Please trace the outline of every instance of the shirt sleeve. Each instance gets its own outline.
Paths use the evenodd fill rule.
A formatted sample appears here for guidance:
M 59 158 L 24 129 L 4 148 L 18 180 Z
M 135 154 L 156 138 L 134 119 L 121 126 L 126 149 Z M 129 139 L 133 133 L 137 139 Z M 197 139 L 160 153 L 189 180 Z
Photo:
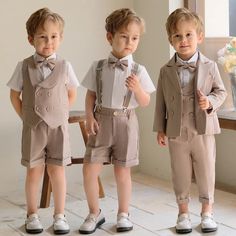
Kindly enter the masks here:
M 67 62 L 68 76 L 68 85 L 67 83 L 68 88 L 75 88 L 80 86 L 80 84 L 74 71 L 72 66 L 70 62 Z
M 11 78 L 10 79 L 7 84 L 8 87 L 16 91 L 21 92 L 23 89 L 23 78 L 22 71 L 23 61 L 22 61 L 18 63 Z
M 140 64 L 140 68 L 139 71 L 138 76 L 140 80 L 141 85 L 145 92 L 149 93 L 150 94 L 156 90 L 154 85 L 145 67 L 141 65 Z
M 92 91 L 96 92 L 96 67 L 98 62 L 94 62 L 89 69 L 84 78 L 81 84 L 82 84 L 82 86 Z

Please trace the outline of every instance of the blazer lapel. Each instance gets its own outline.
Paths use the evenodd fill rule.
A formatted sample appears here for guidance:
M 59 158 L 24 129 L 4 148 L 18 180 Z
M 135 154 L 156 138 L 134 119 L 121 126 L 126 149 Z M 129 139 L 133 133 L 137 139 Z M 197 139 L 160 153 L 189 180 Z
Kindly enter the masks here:
M 175 54 L 167 64 L 168 70 L 167 69 L 168 76 L 170 79 L 170 80 L 176 89 L 181 90 L 180 79 L 177 72 L 177 69 L 175 61 Z
M 198 67 L 197 65 L 198 70 L 196 72 L 196 83 L 197 87 L 196 88 L 201 90 L 201 88 L 203 88 L 205 82 L 205 78 L 207 78 L 208 74 L 208 67 L 209 59 L 208 59 L 203 55 L 200 53 L 199 54 Z

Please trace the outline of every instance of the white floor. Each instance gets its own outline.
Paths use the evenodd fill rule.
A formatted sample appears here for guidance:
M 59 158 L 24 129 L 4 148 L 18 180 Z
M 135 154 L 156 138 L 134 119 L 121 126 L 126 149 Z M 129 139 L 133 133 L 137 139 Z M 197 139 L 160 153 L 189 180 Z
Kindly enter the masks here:
M 146 175 L 137 173 L 133 175 L 133 192 L 132 203 L 130 209 L 131 218 L 134 224 L 134 230 L 127 233 L 120 233 L 119 235 L 142 236 L 152 236 L 156 235 L 163 236 L 169 236 L 176 235 L 174 228 L 177 214 L 177 209 L 171 184 Z M 24 196 L 24 190 L 20 187 L 19 190 L 6 193 L 0 197 L 0 236 L 13 236 L 26 235 L 24 228 L 24 219 L 26 214 Z M 236 236 L 236 195 L 216 190 L 215 199 L 215 218 L 219 225 L 217 233 L 208 233 L 203 235 Z M 70 224 L 71 230 L 70 235 L 78 235 L 78 229 L 84 218 L 87 214 L 87 207 L 83 187 L 79 182 L 73 184 L 69 184 L 66 207 L 66 215 Z M 92 235 L 99 236 L 118 235 L 115 231 L 117 201 L 115 184 L 113 178 L 102 179 L 106 196 L 101 202 L 101 207 L 106 218 L 106 223 Z M 200 205 L 197 197 L 195 185 L 192 189 L 192 200 L 190 205 L 193 228 L 193 232 L 188 235 L 202 235 L 199 224 L 200 220 L 199 214 L 200 210 Z M 53 205 L 46 209 L 40 209 L 39 211 L 44 227 L 44 232 L 38 235 L 53 235 L 51 224 L 52 224 Z

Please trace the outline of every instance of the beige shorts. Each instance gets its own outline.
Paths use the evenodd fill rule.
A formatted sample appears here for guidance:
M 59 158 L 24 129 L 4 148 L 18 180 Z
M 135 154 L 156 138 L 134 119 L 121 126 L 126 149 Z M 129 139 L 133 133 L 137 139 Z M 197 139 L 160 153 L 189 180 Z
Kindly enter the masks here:
M 48 126 L 43 120 L 37 126 L 33 128 L 25 124 L 23 125 L 22 140 L 22 157 L 21 164 L 27 167 L 31 168 L 45 163 L 50 164 L 61 166 L 67 165 L 71 163 L 71 156 L 69 140 L 68 128 L 67 124 L 58 127 L 53 129 Z
M 134 110 L 127 110 L 125 114 L 122 110 L 117 110 L 106 108 L 102 108 L 102 110 L 98 112 L 95 112 L 95 117 L 98 122 L 99 126 L 99 130 L 96 135 L 90 135 L 87 143 L 85 156 L 83 161 L 86 163 L 112 163 L 112 164 L 124 167 L 131 167 L 139 164 L 138 154 L 139 152 L 139 129 L 137 117 Z

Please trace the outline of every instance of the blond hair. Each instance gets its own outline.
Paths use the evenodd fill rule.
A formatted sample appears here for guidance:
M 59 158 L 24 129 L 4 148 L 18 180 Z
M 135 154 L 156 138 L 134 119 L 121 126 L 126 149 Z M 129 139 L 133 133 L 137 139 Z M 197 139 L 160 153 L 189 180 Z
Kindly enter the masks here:
M 199 34 L 203 32 L 203 24 L 201 18 L 194 12 L 189 11 L 187 8 L 179 8 L 177 9 L 171 13 L 167 19 L 166 25 L 166 29 L 168 36 L 169 42 L 170 40 L 172 35 L 177 29 L 177 23 L 180 21 L 191 21 L 195 24 L 197 33 Z
M 134 22 L 136 22 L 140 27 L 140 32 L 143 33 L 144 33 L 145 29 L 145 23 L 143 19 L 138 16 L 137 15 L 134 11 L 128 8 L 123 8 L 114 11 L 107 17 L 105 21 L 106 23 L 105 27 L 106 31 L 112 34 L 113 35 L 119 30 L 123 27 L 127 27 L 129 23 Z
M 42 8 L 33 13 L 29 18 L 26 23 L 26 28 L 28 35 L 29 36 L 34 37 L 35 33 L 36 33 L 37 29 L 44 26 L 45 21 L 50 20 L 54 22 L 54 23 L 58 23 L 61 31 L 61 35 L 63 33 L 64 25 L 65 23 L 63 18 L 58 14 L 53 12 L 47 8 Z

